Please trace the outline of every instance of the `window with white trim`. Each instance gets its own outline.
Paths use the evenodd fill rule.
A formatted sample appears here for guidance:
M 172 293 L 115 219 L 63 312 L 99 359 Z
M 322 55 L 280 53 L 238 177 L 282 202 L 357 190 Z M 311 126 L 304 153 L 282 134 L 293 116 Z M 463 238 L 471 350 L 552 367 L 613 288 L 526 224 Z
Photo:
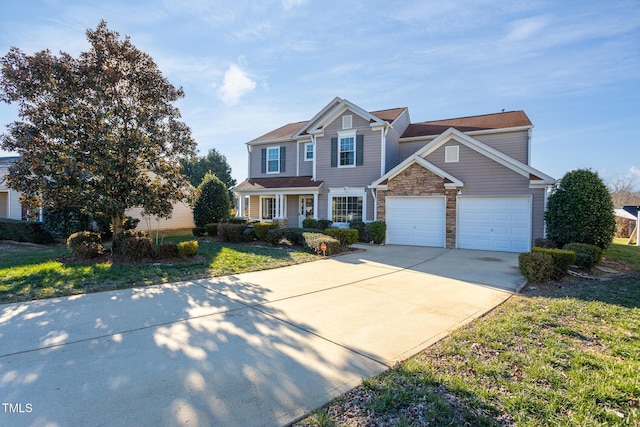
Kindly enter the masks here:
M 459 146 L 455 145 L 456 146 L 446 146 L 445 149 L 445 163 L 450 163 L 459 162 Z
M 280 147 L 268 147 L 267 150 L 267 173 L 278 173 L 280 170 Z
M 338 163 L 339 167 L 346 167 L 355 166 L 356 152 L 355 135 L 352 136 L 340 137 L 339 141 L 338 154 Z
M 275 211 L 276 207 L 276 202 L 275 197 L 262 197 L 261 200 L 261 219 L 273 219 L 277 213 Z
M 314 150 L 313 143 L 305 143 L 305 149 L 304 160 L 307 161 L 312 161 L 314 156 Z
M 363 196 L 334 196 L 332 199 L 332 221 L 335 223 L 348 223 L 354 221 L 362 221 L 363 215 Z

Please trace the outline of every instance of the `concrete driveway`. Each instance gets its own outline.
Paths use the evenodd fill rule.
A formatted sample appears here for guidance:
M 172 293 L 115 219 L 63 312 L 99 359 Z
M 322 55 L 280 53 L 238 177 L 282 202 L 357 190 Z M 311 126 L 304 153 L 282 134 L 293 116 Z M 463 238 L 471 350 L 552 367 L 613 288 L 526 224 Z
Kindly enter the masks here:
M 280 426 L 291 422 L 359 384 L 362 379 L 384 371 L 394 363 L 412 355 L 506 300 L 524 282 L 517 269 L 517 254 L 477 251 L 393 246 L 377 247 L 364 246 L 362 251 L 295 266 L 233 276 L 0 306 L 0 425 L 25 426 L 125 426 L 136 425 L 163 426 Z

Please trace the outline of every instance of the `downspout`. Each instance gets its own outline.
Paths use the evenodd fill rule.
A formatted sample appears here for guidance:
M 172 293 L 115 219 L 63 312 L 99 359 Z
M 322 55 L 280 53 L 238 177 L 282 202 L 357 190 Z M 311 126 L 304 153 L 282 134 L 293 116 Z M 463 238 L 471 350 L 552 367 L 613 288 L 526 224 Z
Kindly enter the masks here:
M 299 150 L 301 142 L 300 141 L 296 141 L 296 177 L 299 177 L 300 160 L 299 151 L 301 150 Z
M 316 162 L 317 154 L 316 139 L 316 135 L 311 134 L 311 137 L 313 149 L 312 173 L 312 180 L 316 182 Z M 314 206 L 314 213 L 316 209 Z
M 528 131 L 528 152 L 527 165 L 531 165 L 531 154 L 532 146 L 531 148 L 532 142 L 532 127 L 529 127 Z
M 370 187 L 369 187 L 371 191 L 374 203 L 373 222 L 377 221 L 377 192 L 376 188 Z

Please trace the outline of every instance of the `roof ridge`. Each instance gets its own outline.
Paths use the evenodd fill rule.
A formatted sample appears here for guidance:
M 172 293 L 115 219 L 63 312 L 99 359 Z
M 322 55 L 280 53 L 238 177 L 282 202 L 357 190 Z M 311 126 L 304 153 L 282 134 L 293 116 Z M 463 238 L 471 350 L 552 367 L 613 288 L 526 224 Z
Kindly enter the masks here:
M 443 119 L 431 120 L 419 122 L 411 123 L 414 124 L 426 123 L 439 122 L 457 120 L 474 118 L 491 116 L 496 115 L 512 113 L 520 113 L 520 112 L 524 113 L 524 110 L 520 110 L 502 111 L 501 112 L 472 115 L 456 117 Z

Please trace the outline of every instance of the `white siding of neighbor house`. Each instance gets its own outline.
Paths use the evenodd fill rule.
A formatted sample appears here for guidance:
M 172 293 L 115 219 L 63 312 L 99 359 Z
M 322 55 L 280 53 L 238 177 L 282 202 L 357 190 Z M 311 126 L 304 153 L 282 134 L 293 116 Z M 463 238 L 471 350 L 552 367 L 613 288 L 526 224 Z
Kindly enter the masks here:
M 385 174 L 399 163 L 400 149 L 398 140 L 410 123 L 410 119 L 408 109 L 405 109 L 396 119 L 392 124 L 392 127 L 388 131 L 386 139 L 386 157 L 385 161 L 386 163 Z
M 461 190 L 462 194 L 467 196 L 476 195 L 483 195 L 522 196 L 529 195 L 533 196 L 532 210 L 533 220 L 532 240 L 543 236 L 544 232 L 543 226 L 544 206 L 544 189 L 529 189 L 529 178 L 521 175 L 454 140 L 451 140 L 426 157 L 426 160 L 464 182 L 464 186 Z M 459 145 L 459 163 L 445 163 L 445 147 Z
M 316 149 L 316 164 L 317 170 L 316 179 L 324 182 L 319 199 L 318 216 L 323 219 L 327 218 L 329 194 L 327 189 L 337 187 L 367 187 L 376 179 L 380 177 L 381 147 L 381 131 L 372 131 L 368 121 L 348 110 L 325 127 L 324 136 L 317 138 Z M 343 115 L 352 115 L 352 129 L 357 129 L 357 135 L 364 135 L 363 148 L 363 165 L 345 168 L 331 167 L 331 138 L 338 137 L 338 132 L 342 130 L 342 119 Z M 371 192 L 367 190 L 366 213 L 366 220 L 373 220 L 374 204 Z
M 178 202 L 174 204 L 171 218 L 167 219 L 156 219 L 155 217 L 145 216 L 141 214 L 142 208 L 136 208 L 126 209 L 125 215 L 140 219 L 137 230 L 145 230 L 149 231 L 188 228 L 192 228 L 195 226 L 193 222 L 193 213 L 191 208 L 185 202 Z
M 22 220 L 22 207 L 19 201 L 20 193 L 13 190 L 0 188 L 0 218 L 6 218 L 18 220 Z
M 285 177 L 291 177 L 296 176 L 296 144 L 299 144 L 295 141 L 288 141 L 290 142 L 272 143 L 251 146 L 251 153 L 249 154 L 250 164 L 249 177 L 254 178 Z M 262 166 L 261 153 L 263 148 L 270 148 L 273 147 L 286 147 L 285 154 L 285 172 L 277 173 L 262 173 L 261 164 Z

